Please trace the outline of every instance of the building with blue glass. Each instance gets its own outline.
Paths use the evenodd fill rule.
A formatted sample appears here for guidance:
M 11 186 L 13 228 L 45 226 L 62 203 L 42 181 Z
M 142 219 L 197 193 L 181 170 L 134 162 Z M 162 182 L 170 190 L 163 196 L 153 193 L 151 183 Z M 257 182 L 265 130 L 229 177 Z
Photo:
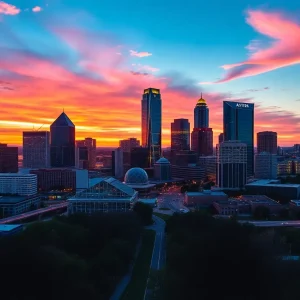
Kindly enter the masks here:
M 209 126 L 209 109 L 206 103 L 205 99 L 202 98 L 202 94 L 201 93 L 201 98 L 198 100 L 196 105 L 194 109 L 194 128 L 208 128 Z
M 153 166 L 156 161 L 160 158 L 161 154 L 161 143 L 162 121 L 162 104 L 160 90 L 153 88 L 149 88 L 144 90 L 144 92 L 141 103 L 142 115 L 142 146 L 149 149 L 149 166 Z
M 247 145 L 247 176 L 252 176 L 254 173 L 254 103 L 242 103 L 238 102 L 224 101 L 223 104 L 223 125 L 224 141 L 238 140 Z
M 174 119 L 174 121 L 171 125 L 171 150 L 177 151 L 186 150 L 190 150 L 190 124 L 188 119 L 184 119 L 182 118 L 180 119 Z

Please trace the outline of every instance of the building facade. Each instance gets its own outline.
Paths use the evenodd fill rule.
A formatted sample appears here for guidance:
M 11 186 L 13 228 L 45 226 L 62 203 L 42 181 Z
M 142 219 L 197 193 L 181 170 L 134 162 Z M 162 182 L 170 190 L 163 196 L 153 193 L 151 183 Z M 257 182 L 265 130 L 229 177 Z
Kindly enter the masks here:
M 171 125 L 171 150 L 175 151 L 186 150 L 190 150 L 190 124 L 188 120 L 189 119 L 174 119 L 174 121 Z
M 40 169 L 36 170 L 31 170 L 30 173 L 37 177 L 38 191 L 42 192 L 57 191 L 63 191 L 70 192 L 76 190 L 76 171 L 69 169 Z
M 130 153 L 133 148 L 140 147 L 140 141 L 138 139 L 134 138 L 130 138 L 128 139 L 120 140 L 119 142 L 119 146 L 123 151 L 125 153 Z
M 216 166 L 217 157 L 215 156 L 200 156 L 199 159 L 199 166 L 202 166 L 205 170 L 205 176 L 211 178 L 211 179 L 215 179 L 216 177 Z
M 158 181 L 167 181 L 171 180 L 172 176 L 171 171 L 171 166 L 170 162 L 166 158 L 162 157 L 154 164 L 154 179 Z
M 218 141 L 220 145 L 223 141 L 224 143 L 224 133 L 220 133 L 218 137 Z
M 275 154 L 272 154 L 268 152 L 259 152 L 261 153 L 255 155 L 255 178 L 260 179 L 276 179 L 277 177 L 277 158 Z
M 51 142 L 50 153 L 51 167 L 59 167 L 57 168 L 66 167 L 75 167 L 75 126 L 65 113 L 63 112 L 52 124 L 50 127 L 50 138 Z
M 50 167 L 50 131 L 24 131 L 23 134 L 23 168 L 46 168 Z
M 277 132 L 267 131 L 263 131 L 265 132 L 261 132 L 257 133 L 257 153 L 266 152 L 273 154 L 277 154 Z
M 194 128 L 191 136 L 192 138 L 192 146 L 191 150 L 196 152 L 198 156 L 209 156 L 213 155 L 213 133 L 212 128 Z
M 254 172 L 254 104 L 250 103 L 242 103 L 238 102 L 224 101 L 223 104 L 223 125 L 224 141 L 238 140 L 247 145 L 247 176 L 253 176 Z
M 161 90 L 153 88 L 149 88 L 144 90 L 144 92 L 141 103 L 142 113 L 142 146 L 148 148 L 150 153 L 149 156 L 149 166 L 153 166 L 154 163 L 160 158 L 161 152 L 161 143 L 162 121 L 162 103 L 160 91 Z
M 121 147 L 119 147 L 113 151 L 112 154 L 112 174 L 115 178 L 120 179 L 122 179 L 124 175 L 124 171 L 123 156 L 123 151 Z
M 37 176 L 33 174 L 4 173 L 0 173 L 0 194 L 10 194 L 14 195 L 27 196 L 36 195 L 37 193 Z
M 217 184 L 220 188 L 229 189 L 239 189 L 244 187 L 247 181 L 247 145 L 238 141 L 225 141 L 217 146 Z
M 17 173 L 18 171 L 18 147 L 8 147 L 7 144 L 0 144 L 0 173 Z

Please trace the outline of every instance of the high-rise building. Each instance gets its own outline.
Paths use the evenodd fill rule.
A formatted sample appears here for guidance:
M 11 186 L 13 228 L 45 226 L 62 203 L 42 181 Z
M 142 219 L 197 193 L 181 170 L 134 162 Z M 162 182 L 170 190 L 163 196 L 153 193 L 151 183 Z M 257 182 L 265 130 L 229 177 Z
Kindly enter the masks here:
M 63 112 L 52 124 L 50 127 L 50 136 L 51 144 L 50 151 L 51 167 L 75 167 L 75 126 L 65 113 Z
M 29 196 L 37 194 L 37 176 L 33 174 L 21 174 L 17 173 L 13 174 L 9 173 L 0 173 L 0 194 L 12 194 L 16 195 Z
M 174 119 L 174 121 L 171 125 L 171 150 L 175 151 L 186 150 L 190 150 L 190 124 L 188 120 L 189 119 L 184 119 L 180 118 L 182 119 Z
M 222 144 L 220 143 L 224 142 L 224 133 L 220 133 L 218 137 L 219 144 Z
M 216 156 L 200 156 L 199 159 L 199 166 L 202 166 L 205 170 L 205 174 L 206 176 L 212 178 L 210 179 L 215 179 L 216 177 Z
M 121 147 L 117 147 L 112 153 L 112 174 L 115 178 L 120 179 L 124 177 L 124 172 L 123 155 L 123 151 Z
M 23 134 L 23 168 L 48 168 L 50 165 L 50 131 L 24 131 Z
M 263 131 L 265 132 L 261 132 L 257 133 L 257 153 L 266 152 L 273 154 L 277 154 L 277 132 L 267 131 Z
M 144 92 L 141 103 L 142 111 L 142 146 L 148 148 L 150 152 L 149 159 L 149 166 L 153 166 L 154 163 L 160 158 L 161 152 L 161 143 L 162 121 L 162 104 L 160 90 L 153 88 L 149 88 L 144 90 Z
M 130 150 L 133 148 L 140 147 L 140 141 L 135 138 L 130 138 L 128 139 L 120 140 L 119 142 L 119 146 L 123 151 L 124 152 L 128 153 L 132 151 Z
M 7 144 L 0 144 L 0 173 L 17 173 L 18 171 L 18 147 L 8 147 Z
M 76 166 L 80 168 L 89 169 L 94 169 L 96 164 L 96 139 L 88 138 L 83 139 L 85 140 L 80 140 L 76 141 L 76 156 L 75 154 L 76 160 Z
M 217 184 L 220 188 L 231 189 L 235 189 L 242 188 L 245 186 L 247 179 L 247 144 L 239 141 L 225 141 L 222 143 L 217 145 Z
M 149 154 L 150 152 L 148 148 L 140 147 L 135 147 L 137 148 L 132 148 L 130 154 L 130 163 L 131 167 L 148 168 L 149 166 Z
M 213 155 L 213 132 L 211 128 L 194 128 L 191 136 L 192 138 L 192 145 L 191 150 L 196 152 L 199 156 L 208 156 Z
M 252 176 L 254 172 L 254 104 L 250 103 L 241 103 L 237 102 L 223 101 L 223 125 L 224 141 L 237 140 L 247 144 L 247 176 Z
M 198 101 L 194 109 L 194 128 L 208 128 L 209 126 L 209 109 L 207 105 L 205 100 L 202 98 L 202 94 L 201 93 L 201 97 Z
M 277 159 L 276 154 L 272 154 L 268 152 L 261 152 L 255 155 L 255 178 L 260 179 L 276 179 L 277 177 Z

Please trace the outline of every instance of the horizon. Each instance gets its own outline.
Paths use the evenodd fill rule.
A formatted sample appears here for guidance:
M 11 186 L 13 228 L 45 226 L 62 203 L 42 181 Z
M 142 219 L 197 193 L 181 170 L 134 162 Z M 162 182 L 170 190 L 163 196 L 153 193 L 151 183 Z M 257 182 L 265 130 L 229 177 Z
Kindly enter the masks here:
M 193 110 L 202 93 L 210 111 L 210 126 L 214 131 L 214 147 L 223 128 L 222 101 L 231 101 L 255 104 L 255 145 L 257 131 L 275 131 L 278 135 L 278 145 L 286 148 L 300 140 L 300 89 L 296 76 L 300 73 L 300 9 L 296 4 L 280 0 L 267 5 L 258 0 L 253 0 L 250 7 L 245 0 L 232 0 L 218 3 L 218 11 L 213 3 L 192 3 L 184 8 L 168 1 L 151 16 L 151 22 L 140 22 L 140 18 L 149 10 L 146 3 L 136 5 L 136 1 L 129 0 L 126 5 L 120 0 L 108 3 L 96 4 L 90 0 L 83 2 L 66 0 L 63 4 L 56 0 L 47 5 L 43 0 L 30 1 L 11 0 L 0 2 L 0 89 L 0 143 L 22 146 L 22 132 L 43 126 L 43 130 L 48 130 L 51 124 L 64 110 L 76 127 L 76 140 L 89 136 L 97 140 L 98 147 L 118 147 L 119 140 L 135 137 L 141 141 L 141 102 L 143 91 L 151 86 L 160 89 L 162 100 L 162 147 L 170 147 L 170 126 L 174 119 L 187 118 L 193 128 Z M 202 14 L 199 23 L 199 10 Z M 124 14 L 124 9 L 130 13 Z

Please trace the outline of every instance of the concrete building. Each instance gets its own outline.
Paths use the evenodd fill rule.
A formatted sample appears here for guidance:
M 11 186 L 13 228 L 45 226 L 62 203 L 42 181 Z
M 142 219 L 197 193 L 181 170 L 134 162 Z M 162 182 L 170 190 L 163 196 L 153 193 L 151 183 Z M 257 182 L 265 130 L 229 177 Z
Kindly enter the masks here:
M 180 118 L 182 119 L 174 119 L 174 122 L 171 123 L 171 150 L 176 151 L 186 150 L 190 150 L 190 124 L 188 120 L 189 119 L 184 119 Z
M 140 141 L 136 138 L 130 138 L 128 139 L 120 140 L 119 143 L 119 147 L 126 153 L 130 153 L 133 148 L 141 147 L 140 146 Z
M 220 191 L 203 190 L 202 192 L 186 192 L 184 198 L 184 205 L 189 206 L 210 206 L 213 202 L 218 201 L 226 201 L 229 197 L 224 193 Z
M 86 138 L 83 140 L 78 140 L 74 143 L 76 143 L 76 153 L 75 157 L 76 161 L 76 166 L 77 168 L 90 169 L 94 169 L 96 165 L 96 139 L 90 138 Z
M 38 196 L 0 196 L 0 215 L 3 217 L 8 217 L 18 215 L 40 207 L 40 197 Z
M 190 164 L 188 165 L 172 165 L 171 170 L 172 174 L 172 178 L 183 179 L 181 180 L 190 181 L 201 181 L 205 179 L 205 169 L 201 166 L 194 164 Z
M 241 214 L 250 214 L 250 205 L 247 201 L 232 199 L 228 199 L 230 200 L 222 201 L 217 201 L 213 203 L 214 208 L 215 208 L 219 215 L 225 215 L 229 216 Z
M 263 206 L 268 208 L 271 214 L 276 214 L 280 213 L 278 212 L 284 207 L 274 200 L 270 198 L 265 195 L 244 195 L 240 197 L 241 202 L 242 201 L 244 201 L 248 202 L 251 208 L 251 212 L 254 213 L 255 209 L 260 206 Z
M 38 185 L 38 189 L 40 192 L 59 191 L 71 192 L 76 190 L 76 171 L 69 169 L 38 169 L 36 170 L 31 170 L 29 174 L 35 174 L 37 177 Z
M 124 166 L 123 155 L 123 151 L 121 147 L 119 147 L 112 152 L 112 174 L 115 178 L 119 179 L 123 179 L 124 175 Z
M 171 171 L 171 165 L 169 161 L 166 158 L 162 157 L 154 164 L 154 179 L 158 181 L 167 181 L 171 180 L 172 176 Z
M 277 154 L 277 132 L 267 131 L 263 131 L 265 132 L 258 132 L 257 135 L 257 153 L 266 152 L 273 154 Z
M 36 195 L 37 193 L 37 176 L 33 174 L 28 174 L 8 173 L 0 173 L 0 194 L 11 194 L 16 195 L 27 196 Z
M 280 184 L 280 180 L 258 180 L 247 184 L 245 185 L 246 190 L 249 194 L 260 195 L 266 195 L 276 199 L 276 198 L 289 199 L 289 200 L 294 199 L 300 199 L 300 184 Z
M 268 152 L 259 152 L 261 153 L 255 155 L 255 178 L 260 179 L 276 179 L 277 177 L 277 156 Z
M 205 176 L 215 179 L 216 177 L 217 158 L 216 156 L 200 156 L 199 159 L 199 166 L 203 167 L 205 170 Z
M 18 171 L 18 147 L 8 147 L 7 144 L 0 144 L 0 173 L 17 173 Z
M 76 193 L 76 195 L 68 200 L 68 213 L 72 214 L 75 213 L 80 213 L 91 214 L 99 212 L 107 213 L 108 212 L 125 212 L 131 210 L 132 206 L 137 200 L 138 192 L 114 178 L 110 177 L 111 178 L 99 178 L 94 180 L 94 184 L 87 189 Z
M 217 146 L 217 183 L 218 187 L 226 189 L 239 189 L 244 187 L 247 181 L 247 145 L 238 141 L 225 141 Z
M 50 167 L 50 131 L 23 131 L 23 168 L 46 168 Z
M 212 128 L 194 128 L 192 133 L 191 136 L 191 150 L 196 152 L 199 156 L 209 156 L 213 155 L 213 133 Z

